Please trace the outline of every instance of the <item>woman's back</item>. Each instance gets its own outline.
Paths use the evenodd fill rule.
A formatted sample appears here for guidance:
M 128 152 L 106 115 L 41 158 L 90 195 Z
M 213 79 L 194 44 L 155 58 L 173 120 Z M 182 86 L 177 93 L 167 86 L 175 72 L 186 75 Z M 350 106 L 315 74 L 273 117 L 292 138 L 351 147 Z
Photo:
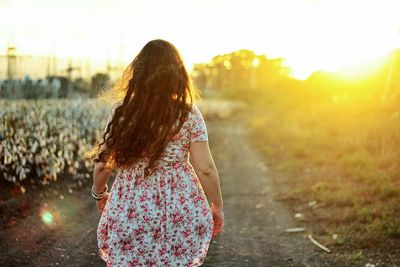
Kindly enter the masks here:
M 109 198 L 101 216 L 97 232 L 100 256 L 111 265 L 116 266 L 198 266 L 203 262 L 207 253 L 213 230 L 213 219 L 206 197 L 195 172 L 189 161 L 189 149 L 191 143 L 204 141 L 208 140 L 206 125 L 199 109 L 194 105 L 179 131 L 167 145 L 159 160 L 155 164 L 150 173 L 146 173 L 147 159 L 140 160 L 129 169 L 119 169 L 114 183 L 110 192 Z
M 191 142 L 205 141 L 208 139 L 207 134 L 207 130 L 202 116 L 198 108 L 195 104 L 192 109 L 184 123 L 178 133 L 172 139 L 168 144 L 163 153 L 160 160 L 164 162 L 187 162 L 189 158 L 189 146 Z

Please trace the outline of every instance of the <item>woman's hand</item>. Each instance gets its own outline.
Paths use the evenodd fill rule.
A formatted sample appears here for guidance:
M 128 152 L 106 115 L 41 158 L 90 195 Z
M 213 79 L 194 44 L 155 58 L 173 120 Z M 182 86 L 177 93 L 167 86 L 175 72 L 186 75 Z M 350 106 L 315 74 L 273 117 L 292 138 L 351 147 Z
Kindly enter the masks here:
M 214 222 L 214 227 L 212 237 L 212 239 L 215 239 L 219 234 L 223 232 L 224 228 L 224 216 L 223 209 L 219 207 L 212 203 L 211 205 L 211 209 Z
M 102 214 L 104 208 L 106 204 L 109 194 L 108 191 L 101 200 L 97 201 L 96 202 L 97 209 L 100 214 Z

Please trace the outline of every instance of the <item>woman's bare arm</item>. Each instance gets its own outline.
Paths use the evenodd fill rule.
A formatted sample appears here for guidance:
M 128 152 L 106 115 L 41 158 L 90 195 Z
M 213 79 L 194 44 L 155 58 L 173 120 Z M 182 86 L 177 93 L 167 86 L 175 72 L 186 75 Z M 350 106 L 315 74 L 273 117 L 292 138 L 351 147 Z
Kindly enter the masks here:
M 93 183 L 95 192 L 103 192 L 104 188 L 107 183 L 112 172 L 112 170 L 106 168 L 105 166 L 106 166 L 105 162 L 96 162 L 94 166 L 93 175 Z M 111 121 L 115 113 L 116 108 L 122 103 L 118 102 L 112 109 L 112 110 L 106 124 L 105 131 L 107 128 L 107 126 Z M 101 151 L 106 151 L 107 147 L 107 143 L 103 143 L 100 147 L 98 153 L 103 152 Z M 109 157 L 109 155 L 105 155 L 104 157 L 105 161 L 107 161 Z
M 201 184 L 205 192 L 211 203 L 212 203 L 219 208 L 223 208 L 223 201 L 221 192 L 218 172 L 213 160 L 209 147 L 208 141 L 204 141 L 200 142 L 194 142 L 190 144 L 190 153 L 194 169 L 199 178 Z
M 112 170 L 105 168 L 105 163 L 103 162 L 96 162 L 94 166 L 93 175 L 93 183 L 95 192 L 99 193 L 103 192 L 105 187 L 112 172 Z

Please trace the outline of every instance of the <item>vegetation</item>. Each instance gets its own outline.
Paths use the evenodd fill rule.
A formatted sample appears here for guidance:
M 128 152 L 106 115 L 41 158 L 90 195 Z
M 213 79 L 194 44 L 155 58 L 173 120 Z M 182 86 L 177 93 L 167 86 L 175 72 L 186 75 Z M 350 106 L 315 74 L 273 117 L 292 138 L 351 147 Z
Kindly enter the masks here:
M 400 81 L 400 62 L 393 62 L 393 58 L 400 59 L 398 50 L 387 58 L 363 68 L 353 69 L 343 69 L 337 73 L 317 72 L 305 81 L 294 80 L 286 75 L 287 71 L 281 64 L 272 64 L 281 61 L 268 59 L 264 56 L 259 56 L 244 50 L 217 57 L 208 64 L 198 65 L 195 80 L 200 88 L 209 86 L 223 91 L 226 96 L 247 101 L 253 108 L 247 123 L 253 136 L 252 140 L 265 156 L 268 167 L 280 190 L 280 197 L 291 203 L 295 213 L 302 213 L 314 233 L 327 245 L 350 245 L 360 248 L 400 237 L 400 135 L 399 82 L 387 83 L 391 67 L 395 67 L 395 81 Z M 245 62 L 257 62 L 254 66 Z
M 90 162 L 83 156 L 101 135 L 101 127 L 104 123 L 109 111 L 107 106 L 101 106 L 87 100 L 0 100 L 0 131 L 2 135 L 0 141 L 0 180 L 6 180 L 13 183 L 19 183 L 26 179 L 44 183 L 57 180 L 60 175 L 67 174 L 87 173 L 90 167 Z
M 325 242 L 338 244 L 349 243 L 360 247 L 371 245 L 387 237 L 400 237 L 400 167 L 399 163 L 400 157 L 400 112 L 395 106 L 384 108 L 373 104 L 365 105 L 302 103 L 287 109 L 279 103 L 269 103 L 268 108 L 260 109 L 263 111 L 248 122 L 255 141 L 266 157 L 267 163 L 276 174 L 275 179 L 277 183 L 282 185 L 282 198 L 293 203 L 294 211 L 305 213 L 307 219 L 315 225 L 314 231 L 326 238 Z

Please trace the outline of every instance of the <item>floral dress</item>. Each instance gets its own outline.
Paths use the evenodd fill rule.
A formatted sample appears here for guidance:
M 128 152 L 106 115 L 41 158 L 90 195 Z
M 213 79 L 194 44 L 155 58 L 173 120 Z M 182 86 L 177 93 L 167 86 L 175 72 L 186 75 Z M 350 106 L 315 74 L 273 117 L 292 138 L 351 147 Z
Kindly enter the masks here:
M 100 257 L 110 266 L 200 266 L 204 261 L 210 244 L 213 228 L 213 220 L 210 207 L 201 185 L 192 166 L 189 162 L 189 144 L 195 142 L 208 140 L 206 125 L 198 106 L 194 105 L 178 134 L 170 141 L 161 158 L 156 164 L 154 172 L 144 178 L 144 171 L 147 161 L 142 159 L 129 170 L 118 169 L 115 180 L 110 190 L 109 196 L 100 218 L 97 230 L 97 238 Z

